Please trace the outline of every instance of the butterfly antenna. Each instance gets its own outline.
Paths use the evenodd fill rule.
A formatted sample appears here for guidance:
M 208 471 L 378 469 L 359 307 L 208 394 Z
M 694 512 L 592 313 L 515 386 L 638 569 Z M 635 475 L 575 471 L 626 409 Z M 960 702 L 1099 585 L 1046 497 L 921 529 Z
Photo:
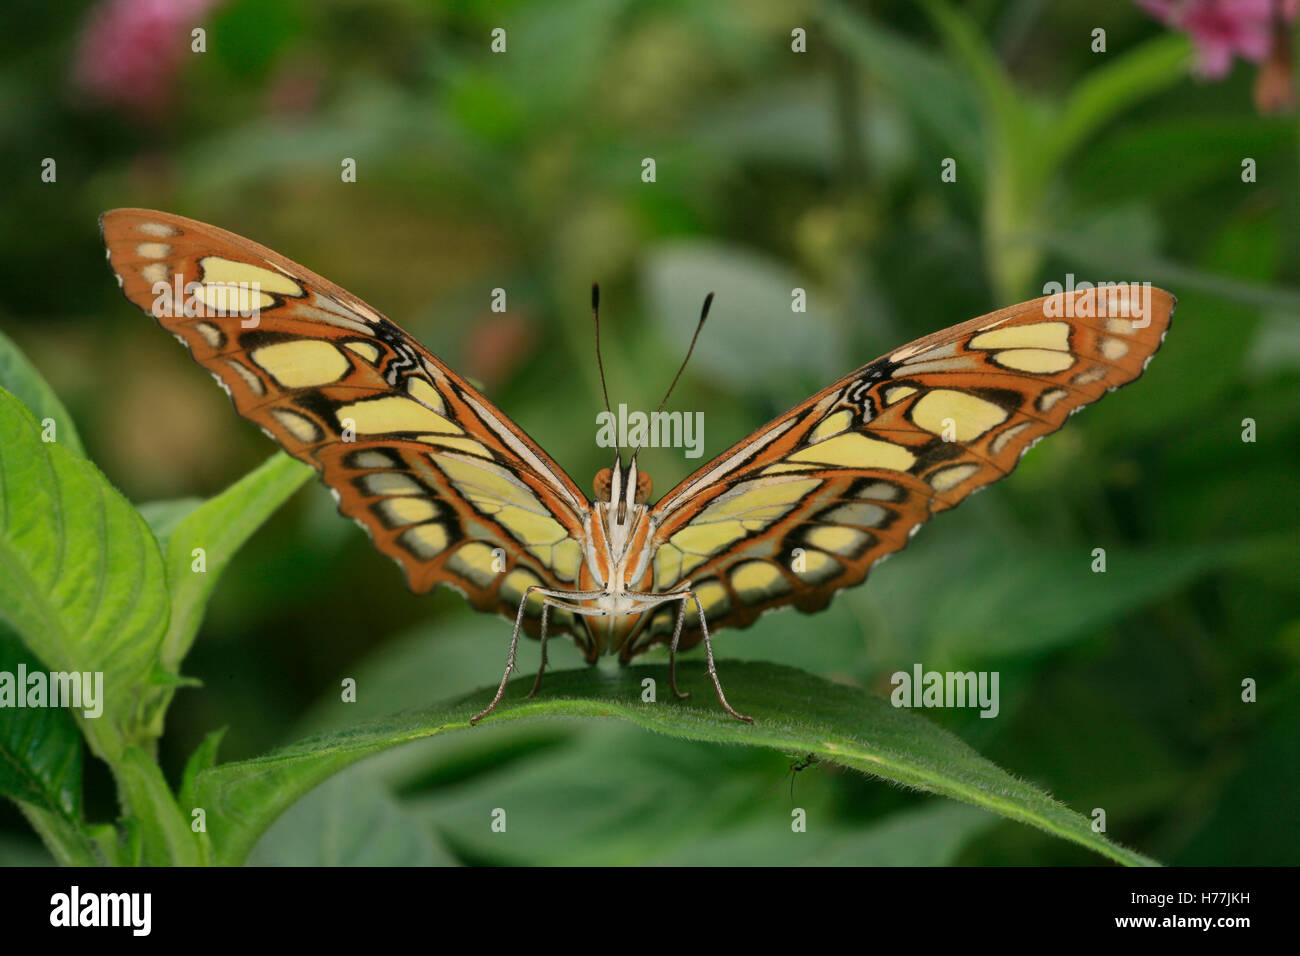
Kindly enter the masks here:
M 672 393 L 691 357 L 697 341 L 708 315 L 715 294 L 711 291 L 705 298 L 698 323 L 683 361 L 656 411 L 662 411 Z
M 600 347 L 599 300 L 599 284 L 593 281 L 591 295 L 591 303 L 595 333 L 595 342 L 596 356 L 602 390 L 606 410 L 612 417 L 612 412 L 609 399 Z
M 656 414 L 662 411 L 690 360 L 692 354 L 708 315 L 714 298 L 714 291 L 707 294 L 702 307 L 700 316 L 685 357 L 657 409 Z M 639 446 L 633 456 L 634 461 L 636 456 L 642 446 Z

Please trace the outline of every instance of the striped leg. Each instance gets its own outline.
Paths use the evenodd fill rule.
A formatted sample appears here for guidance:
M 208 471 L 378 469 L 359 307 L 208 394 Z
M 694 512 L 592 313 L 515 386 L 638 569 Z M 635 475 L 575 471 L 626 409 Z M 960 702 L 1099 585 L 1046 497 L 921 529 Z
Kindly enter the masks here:
M 545 642 L 547 609 L 550 604 L 547 598 L 592 599 L 600 596 L 604 592 L 598 591 L 576 592 L 553 591 L 535 585 L 527 588 L 522 596 L 513 630 L 506 667 L 494 698 L 486 708 L 470 719 L 470 724 L 475 725 L 494 710 L 501 700 L 515 666 L 519 638 L 526 605 L 529 598 L 535 593 L 540 593 L 543 598 L 542 638 L 543 646 L 542 671 L 545 667 Z M 540 683 L 541 670 L 532 690 L 528 696 L 531 697 Z M 569 607 L 557 602 L 556 607 Z
M 547 666 L 547 621 L 550 605 L 550 599 L 544 597 L 541 616 L 540 635 L 541 662 L 533 685 L 526 697 L 530 699 L 535 695 L 540 687 L 542 678 Z
M 690 697 L 690 692 L 682 692 L 677 688 L 675 667 L 677 650 L 683 626 L 687 603 L 692 595 L 688 593 L 680 602 L 676 618 L 674 633 L 670 648 L 670 686 L 673 693 L 679 699 L 686 699 Z
M 739 720 L 752 724 L 755 722 L 753 718 L 739 713 L 732 708 L 727 701 L 716 672 L 709 633 L 703 610 L 697 596 L 696 602 L 706 650 L 707 666 L 707 671 L 713 682 L 719 702 L 723 708 L 732 716 Z

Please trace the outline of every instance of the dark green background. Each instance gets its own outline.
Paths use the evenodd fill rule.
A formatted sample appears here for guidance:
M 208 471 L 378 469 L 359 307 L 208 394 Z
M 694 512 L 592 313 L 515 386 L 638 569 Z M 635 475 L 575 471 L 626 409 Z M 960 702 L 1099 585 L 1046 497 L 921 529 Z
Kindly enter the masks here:
M 1024 180 L 1057 131 L 1015 139 L 1016 116 L 981 101 L 978 72 L 913 4 L 547 2 L 430 4 L 406 0 L 237 0 L 207 14 L 208 53 L 184 56 L 167 112 L 151 119 L 93 102 L 71 81 L 84 5 L 6 3 L 0 64 L 0 320 L 69 404 L 93 457 L 132 501 L 214 494 L 273 450 L 167 336 L 120 298 L 97 239 L 96 215 L 112 206 L 146 205 L 201 219 L 261 241 L 361 295 L 486 389 L 583 487 L 610 456 L 594 444 L 599 396 L 586 303 L 591 280 L 603 283 L 606 364 L 613 401 L 653 409 L 680 359 L 703 294 L 717 291 L 713 316 L 671 407 L 705 413 L 705 455 L 712 455 L 843 372 L 920 335 L 1028 297 L 1065 277 L 1154 281 L 1180 297 L 1173 329 L 1147 375 L 1038 446 L 1012 478 L 926 528 L 911 547 L 815 618 L 785 611 L 716 641 L 719 656 L 775 660 L 886 692 L 896 669 L 999 670 L 1002 715 L 930 712 L 984 754 L 1085 814 L 1105 808 L 1109 835 L 1167 863 L 1207 864 L 1300 862 L 1300 605 L 1296 589 L 1300 415 L 1300 240 L 1295 117 L 1259 118 L 1251 104 L 1249 66 L 1216 85 L 1179 74 L 1128 101 L 1031 190 Z M 788 762 L 772 755 L 657 738 L 623 725 L 556 722 L 478 731 L 399 750 L 346 773 L 294 807 L 254 852 L 255 862 L 688 862 L 1097 863 L 1087 852 L 976 810 L 820 766 L 796 776 L 793 803 L 810 811 L 810 834 L 791 836 Z M 222 759 L 243 758 L 312 731 L 458 694 L 500 675 L 509 626 L 470 614 L 452 592 L 418 597 L 314 483 L 256 536 L 224 577 L 185 671 L 204 684 L 175 698 L 161 755 L 171 776 L 207 731 L 229 724 Z M 1005 67 L 1026 115 L 1046 115 L 1109 63 L 1165 33 L 1129 3 L 1059 4 L 1013 0 L 961 6 L 984 52 Z M 549 811 L 545 833 L 490 835 L 488 812 L 521 801 Z M 44 859 L 18 814 L 0 809 L 0 862 Z M 699 464 L 670 449 L 642 455 L 661 494 Z M 113 815 L 109 777 L 90 761 L 87 815 Z M 359 678 L 359 703 L 337 704 L 339 679 Z M 508 29 L 508 54 L 488 53 L 489 31 Z M 808 314 L 789 313 L 792 287 L 809 290 Z M 808 53 L 789 51 L 793 26 L 808 29 Z M 341 158 L 356 158 L 358 182 L 340 182 Z M 58 160 L 57 183 L 39 181 L 42 158 Z M 1093 28 L 1107 29 L 1108 53 L 1090 52 Z M 958 182 L 939 181 L 946 156 L 958 158 Z M 509 293 L 504 316 L 488 309 L 494 287 Z M 1241 702 L 1242 679 L 1258 681 L 1258 703 Z M 657 183 L 641 182 L 642 158 L 656 158 Z M 1096 547 L 1109 554 L 1105 576 L 1089 571 Z M 1241 182 L 1242 158 L 1257 161 L 1258 182 Z M 552 654 L 554 666 L 578 666 L 568 646 Z M 1257 422 L 1257 442 L 1242 442 L 1242 419 Z M 1001 204 L 1007 188 L 1030 205 Z

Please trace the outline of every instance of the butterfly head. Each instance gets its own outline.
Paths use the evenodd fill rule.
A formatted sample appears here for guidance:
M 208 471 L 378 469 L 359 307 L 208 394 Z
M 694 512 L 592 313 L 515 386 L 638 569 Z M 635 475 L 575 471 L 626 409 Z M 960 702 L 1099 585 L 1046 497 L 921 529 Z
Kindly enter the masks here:
M 613 467 L 601 469 L 592 481 L 596 501 L 606 504 L 615 515 L 617 523 L 625 525 L 630 506 L 646 505 L 652 493 L 653 484 L 649 474 L 638 469 L 635 455 L 625 470 L 619 457 Z

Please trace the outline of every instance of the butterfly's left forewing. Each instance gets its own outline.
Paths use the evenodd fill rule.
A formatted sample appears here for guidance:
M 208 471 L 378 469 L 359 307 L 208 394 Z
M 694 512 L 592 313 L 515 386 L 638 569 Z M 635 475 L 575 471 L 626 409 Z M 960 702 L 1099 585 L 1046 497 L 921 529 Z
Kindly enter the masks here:
M 336 497 L 340 510 L 363 526 L 378 549 L 399 561 L 413 590 L 423 592 L 442 582 L 462 591 L 476 608 L 513 617 L 526 586 L 575 587 L 582 556 L 583 517 L 590 505 L 571 479 L 523 432 L 468 383 L 383 315 L 313 272 L 249 240 L 199 222 L 152 210 L 118 209 L 100 218 L 110 263 L 128 299 L 156 317 L 226 389 L 240 414 L 256 423 L 292 455 L 317 469 Z M 551 614 L 551 629 L 586 637 L 566 610 Z M 529 603 L 528 628 L 535 632 L 540 601 Z
M 747 627 L 764 611 L 787 604 L 809 612 L 823 608 L 837 590 L 863 582 L 874 562 L 900 549 L 932 514 L 950 508 L 981 487 L 1006 476 L 1035 441 L 1061 427 L 1072 412 L 1138 377 L 1166 334 L 1175 301 L 1168 293 L 1152 288 L 1145 314 L 1131 318 L 1100 315 L 1084 293 L 1039 299 L 993 313 L 918 340 L 846 376 L 692 474 L 655 506 L 654 589 L 662 592 L 690 580 L 711 627 Z M 675 608 L 659 609 L 624 651 L 627 657 L 672 636 Z M 702 634 L 687 614 L 683 647 L 697 642 Z

